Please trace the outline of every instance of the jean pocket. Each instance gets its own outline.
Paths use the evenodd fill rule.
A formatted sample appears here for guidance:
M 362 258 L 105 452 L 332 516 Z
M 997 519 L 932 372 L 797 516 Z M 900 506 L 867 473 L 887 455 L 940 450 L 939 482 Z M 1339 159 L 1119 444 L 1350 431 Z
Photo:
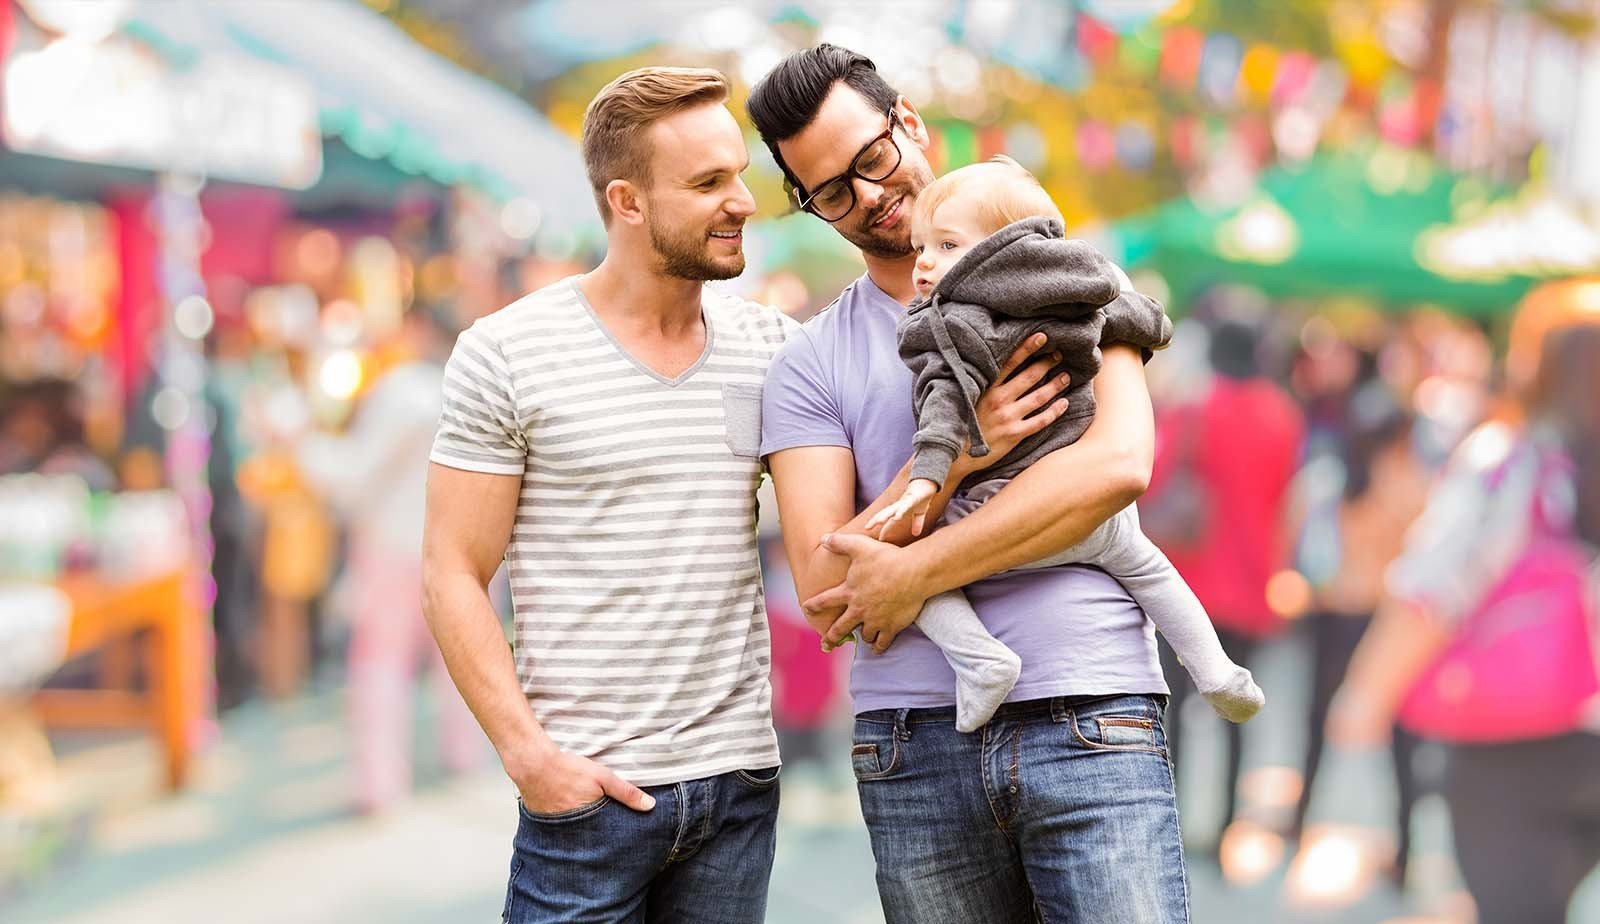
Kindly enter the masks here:
M 555 824 L 575 822 L 596 815 L 611 802 L 611 797 L 603 794 L 599 799 L 574 808 L 553 813 L 532 812 L 519 797 L 518 804 L 520 813 L 526 820 L 541 824 Z
M 733 776 L 740 781 L 754 790 L 763 792 L 770 790 L 778 784 L 782 766 L 747 771 L 742 769 L 733 771 Z
M 892 726 L 858 721 L 852 743 L 851 760 L 853 774 L 858 782 L 869 782 L 888 778 L 900 768 L 902 753 L 899 741 Z
M 736 457 L 754 459 L 759 457 L 761 430 L 761 414 L 762 386 L 758 384 L 743 384 L 735 383 L 722 385 L 722 396 L 727 447 Z
M 1081 714 L 1075 711 L 1070 715 L 1073 732 L 1079 744 L 1098 750 L 1127 750 L 1166 753 L 1158 717 L 1136 714 Z

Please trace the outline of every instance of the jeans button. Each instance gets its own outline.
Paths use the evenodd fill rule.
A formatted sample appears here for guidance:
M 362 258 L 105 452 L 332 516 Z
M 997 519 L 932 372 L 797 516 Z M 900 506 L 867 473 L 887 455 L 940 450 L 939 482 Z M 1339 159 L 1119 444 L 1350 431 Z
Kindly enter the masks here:
M 1013 795 L 1018 794 L 1018 786 L 1014 784 L 1009 786 L 1009 793 Z

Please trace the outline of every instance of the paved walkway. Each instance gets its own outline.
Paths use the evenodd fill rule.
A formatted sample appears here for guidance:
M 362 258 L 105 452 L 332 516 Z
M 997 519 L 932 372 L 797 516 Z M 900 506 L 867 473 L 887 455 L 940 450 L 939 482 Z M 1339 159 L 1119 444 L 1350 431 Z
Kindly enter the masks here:
M 510 785 L 494 768 L 448 781 L 424 761 L 418 793 L 382 819 L 361 818 L 348 813 L 347 740 L 341 723 L 342 695 L 330 690 L 281 706 L 252 705 L 229 716 L 222 738 L 205 756 L 194 789 L 174 798 L 158 795 L 158 757 L 145 741 L 131 740 L 69 752 L 65 758 L 77 799 L 95 805 L 92 833 L 85 848 L 0 908 L 0 920 L 22 924 L 268 924 L 482 922 L 498 920 L 515 816 Z M 1415 887 L 1405 903 L 1377 876 L 1371 858 L 1380 855 L 1390 797 L 1381 759 L 1333 758 L 1316 807 L 1326 835 L 1291 868 L 1281 843 L 1269 833 L 1240 828 L 1222 856 L 1239 884 L 1226 885 L 1217 863 L 1191 855 L 1195 922 L 1332 923 L 1455 921 L 1463 901 L 1447 851 L 1447 821 L 1436 797 L 1419 808 Z M 846 766 L 786 768 L 778 850 L 768 920 L 782 924 L 881 922 L 872 882 L 870 853 Z M 1299 651 L 1282 644 L 1269 650 L 1256 670 L 1273 701 L 1246 738 L 1252 811 L 1267 819 L 1293 796 L 1300 739 L 1295 679 L 1306 675 Z M 1182 777 L 1186 829 L 1192 837 L 1213 828 L 1219 807 L 1220 735 L 1202 720 L 1198 739 L 1186 754 Z M 1591 879 L 1577 922 L 1600 922 L 1600 882 Z

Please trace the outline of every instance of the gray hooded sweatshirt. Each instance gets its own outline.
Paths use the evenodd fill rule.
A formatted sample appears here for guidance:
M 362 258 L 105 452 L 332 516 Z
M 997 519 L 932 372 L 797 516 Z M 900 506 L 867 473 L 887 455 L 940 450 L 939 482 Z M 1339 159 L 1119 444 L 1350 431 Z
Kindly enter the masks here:
M 958 453 L 971 441 L 970 454 L 980 458 L 990 452 L 977 427 L 976 404 L 983 390 L 992 383 L 1005 359 L 1032 334 L 1043 330 L 1049 341 L 1040 353 L 1059 351 L 1064 358 L 1051 372 L 1070 375 L 1067 415 L 1046 429 L 1025 439 L 998 462 L 971 476 L 962 487 L 992 480 L 1012 478 L 1042 456 L 1078 440 L 1090 425 L 1095 409 L 1091 382 L 1101 366 L 1101 344 L 1124 343 L 1143 348 L 1145 355 L 1168 344 L 1173 328 L 1159 303 L 1136 292 L 1121 290 L 1118 275 L 1106 258 L 1085 242 L 1066 239 L 1059 220 L 1031 218 L 1012 223 L 976 245 L 951 268 L 926 300 L 912 304 L 898 325 L 899 354 L 914 373 L 917 425 L 911 476 L 943 484 Z

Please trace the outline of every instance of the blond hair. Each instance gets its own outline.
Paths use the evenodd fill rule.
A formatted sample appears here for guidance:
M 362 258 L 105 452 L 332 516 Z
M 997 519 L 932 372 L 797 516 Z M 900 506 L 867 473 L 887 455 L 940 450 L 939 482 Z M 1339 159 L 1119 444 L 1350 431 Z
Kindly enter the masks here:
M 1026 218 L 1043 217 L 1064 221 L 1061 212 L 1034 176 L 1014 160 L 1004 155 L 997 155 L 988 161 L 959 168 L 941 177 L 919 193 L 914 205 L 913 220 L 924 224 L 929 223 L 939 207 L 957 196 L 974 196 L 978 197 L 977 214 L 983 234 L 991 234 L 1010 224 Z
M 622 179 L 649 184 L 652 150 L 646 139 L 647 130 L 658 120 L 698 105 L 722 103 L 729 98 L 729 83 L 721 73 L 707 68 L 647 67 L 624 73 L 602 88 L 586 108 L 582 130 L 582 149 L 587 173 L 603 223 L 609 225 L 612 215 L 604 190 L 612 180 Z

